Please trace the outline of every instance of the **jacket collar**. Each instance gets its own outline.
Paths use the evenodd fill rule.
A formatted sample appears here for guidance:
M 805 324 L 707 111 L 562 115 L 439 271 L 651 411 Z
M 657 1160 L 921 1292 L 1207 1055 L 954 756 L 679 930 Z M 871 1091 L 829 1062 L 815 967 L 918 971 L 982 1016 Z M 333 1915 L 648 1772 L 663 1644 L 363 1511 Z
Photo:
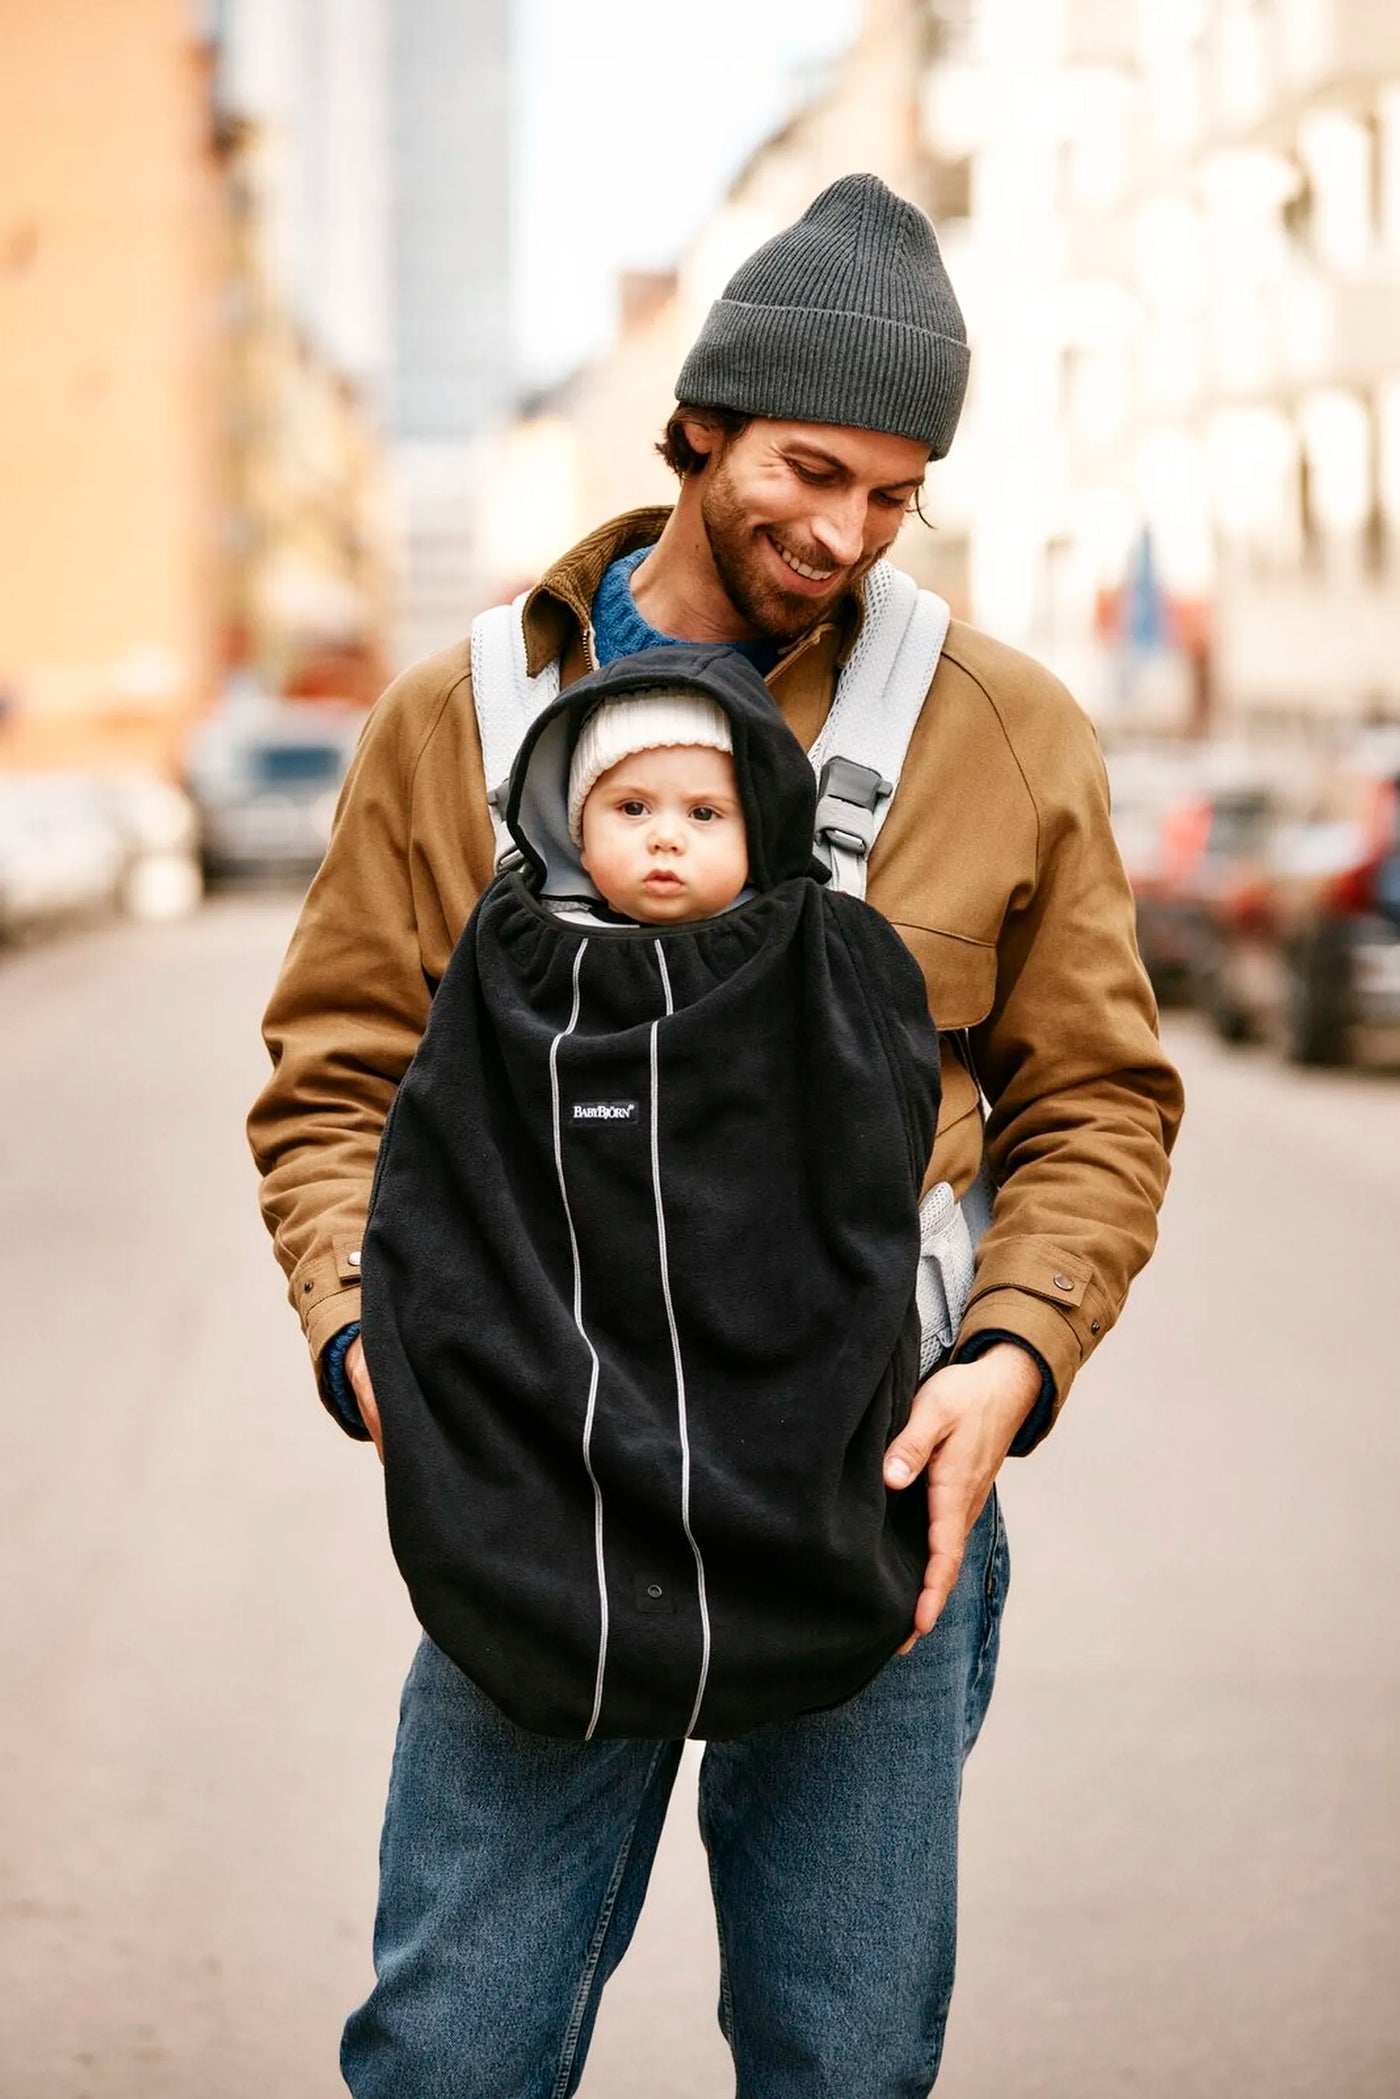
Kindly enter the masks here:
M 563 682 L 567 685 L 591 667 L 591 650 L 584 647 L 593 599 L 605 570 L 612 562 L 639 546 L 655 543 L 671 513 L 669 507 L 655 506 L 628 511 L 600 526 L 552 565 L 527 597 L 523 617 L 528 672 L 534 677 L 553 659 L 560 659 Z M 829 708 L 836 676 L 854 646 L 863 620 L 863 602 L 853 593 L 839 601 L 831 616 L 793 644 L 779 659 L 767 681 L 798 736 L 810 745 Z

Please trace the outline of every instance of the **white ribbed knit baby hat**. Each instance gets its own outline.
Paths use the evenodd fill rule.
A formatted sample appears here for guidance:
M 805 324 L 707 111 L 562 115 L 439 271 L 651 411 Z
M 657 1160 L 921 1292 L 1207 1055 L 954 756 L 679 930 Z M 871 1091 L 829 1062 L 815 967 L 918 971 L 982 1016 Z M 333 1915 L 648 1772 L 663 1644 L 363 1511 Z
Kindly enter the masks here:
M 728 753 L 733 750 L 729 723 L 725 713 L 715 702 L 687 692 L 663 689 L 641 691 L 626 698 L 603 703 L 585 720 L 571 763 L 568 794 L 568 826 L 575 845 L 581 844 L 581 820 L 585 798 L 598 779 L 624 758 L 641 751 L 668 746 L 704 746 Z

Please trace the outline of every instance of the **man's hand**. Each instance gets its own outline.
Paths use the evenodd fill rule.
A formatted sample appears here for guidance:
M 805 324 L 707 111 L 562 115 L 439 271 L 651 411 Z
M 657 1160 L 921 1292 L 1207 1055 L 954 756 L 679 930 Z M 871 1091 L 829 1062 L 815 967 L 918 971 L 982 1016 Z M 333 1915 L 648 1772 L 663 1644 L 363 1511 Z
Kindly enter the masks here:
M 1013 1343 L 998 1343 L 973 1362 L 947 1367 L 935 1373 L 916 1393 L 908 1423 L 886 1452 L 883 1478 L 895 1491 L 910 1485 L 927 1468 L 930 1557 L 915 1611 L 913 1631 L 898 1653 L 905 1654 L 932 1629 L 957 1580 L 967 1539 L 982 1510 L 1007 1451 L 1034 1404 L 1041 1387 L 1040 1371 L 1029 1353 Z
M 361 1336 L 357 1335 L 346 1352 L 344 1368 L 352 1388 L 364 1424 L 369 1433 L 382 1465 L 383 1461 L 383 1445 L 381 1424 L 373 1387 L 366 1361 Z

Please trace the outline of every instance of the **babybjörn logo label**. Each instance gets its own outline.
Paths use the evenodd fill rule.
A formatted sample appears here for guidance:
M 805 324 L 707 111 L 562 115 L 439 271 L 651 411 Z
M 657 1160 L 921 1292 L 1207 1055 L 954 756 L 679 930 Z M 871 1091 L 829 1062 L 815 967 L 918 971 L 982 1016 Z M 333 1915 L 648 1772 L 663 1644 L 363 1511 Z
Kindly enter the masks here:
M 571 1120 L 576 1124 L 602 1124 L 633 1123 L 637 1120 L 638 1106 L 637 1101 L 615 1101 L 611 1102 L 578 1102 L 573 1104 Z

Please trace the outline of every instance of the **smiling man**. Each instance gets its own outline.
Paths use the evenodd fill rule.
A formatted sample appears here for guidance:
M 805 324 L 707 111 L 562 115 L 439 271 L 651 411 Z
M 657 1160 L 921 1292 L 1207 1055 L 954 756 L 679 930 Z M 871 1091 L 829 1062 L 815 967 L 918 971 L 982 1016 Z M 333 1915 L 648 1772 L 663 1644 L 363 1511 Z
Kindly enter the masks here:
M 745 2099 L 908 2099 L 933 2087 L 952 1987 L 959 1776 L 990 1699 L 1009 1564 L 994 1483 L 1004 1459 L 1040 1442 L 1151 1251 L 1181 1102 L 1135 947 L 1132 902 L 1110 834 L 1104 773 L 1092 729 L 1070 695 L 1033 662 L 955 620 L 949 628 L 869 870 L 868 900 L 894 924 L 919 965 L 944 1042 L 942 1101 L 927 1185 L 996 1189 L 954 1342 L 885 1455 L 888 1488 L 928 1496 L 929 1560 L 906 1645 L 848 1702 L 706 1746 L 699 1789 L 722 1951 L 721 2018 Z M 661 450 L 679 478 L 677 504 L 604 523 L 546 574 L 523 607 L 529 672 L 557 661 L 566 686 L 593 666 L 673 640 L 730 645 L 748 654 L 804 748 L 817 738 L 866 616 L 862 584 L 955 433 L 969 368 L 963 320 L 928 219 L 869 175 L 840 180 L 735 274 L 683 366 Z M 601 1990 L 635 1926 L 681 1748 L 677 1741 L 557 1741 L 520 1730 L 426 1639 L 406 1685 L 384 1836 L 374 1992 L 347 2024 L 342 2065 L 356 2099 L 560 2099 L 577 2088 Z M 327 1404 L 351 1433 L 383 1445 L 357 1324 L 359 1253 L 379 1137 L 458 935 L 494 870 L 493 840 L 466 640 L 406 672 L 372 716 L 265 1022 L 274 1070 L 249 1122 L 264 1204 Z

